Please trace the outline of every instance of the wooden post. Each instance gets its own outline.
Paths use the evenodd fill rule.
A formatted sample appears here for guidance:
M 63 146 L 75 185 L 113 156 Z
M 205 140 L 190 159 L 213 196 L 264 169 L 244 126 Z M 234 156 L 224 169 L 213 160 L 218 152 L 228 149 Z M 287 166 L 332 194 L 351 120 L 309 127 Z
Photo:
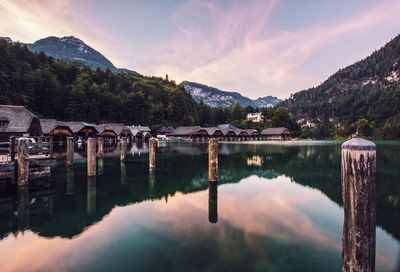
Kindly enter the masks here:
M 104 154 L 104 138 L 100 137 L 99 139 L 98 137 L 98 156 L 99 158 L 103 158 Z
M 10 138 L 10 156 L 11 162 L 15 162 L 15 138 L 16 137 L 12 136 Z
M 120 147 L 121 151 L 120 156 L 120 161 L 124 161 L 126 160 L 127 146 L 127 139 L 124 137 L 123 136 L 120 140 Z
M 87 173 L 88 177 L 94 177 L 96 174 L 96 139 L 94 138 L 88 138 L 87 143 Z
M 88 177 L 87 182 L 87 213 L 92 213 L 96 211 L 96 177 Z
M 216 139 L 210 139 L 209 142 L 209 151 L 208 149 L 209 155 L 209 181 L 212 182 L 217 182 L 218 178 L 218 140 Z
M 342 194 L 344 210 L 344 219 L 342 241 L 342 271 L 364 271 L 371 272 L 375 270 L 375 230 L 376 226 L 375 219 L 375 186 L 376 164 L 376 147 L 374 143 L 360 138 L 356 138 L 345 142 L 342 146 Z
M 149 168 L 150 172 L 154 172 L 156 168 L 156 148 L 157 140 L 155 138 L 151 138 L 149 141 Z
M 19 138 L 18 140 L 17 153 L 17 159 L 18 169 L 17 182 L 18 186 L 28 186 L 29 182 L 29 139 L 27 138 Z
M 209 222 L 212 223 L 217 223 L 218 219 L 218 204 L 217 206 L 218 198 L 218 187 L 217 183 L 212 182 L 214 183 L 209 183 L 209 208 L 208 213 L 209 211 Z
M 72 137 L 68 137 L 67 140 L 67 161 L 66 163 L 68 168 L 71 168 L 73 166 L 74 160 L 74 138 Z
M 50 136 L 49 143 L 49 157 L 52 158 L 53 158 L 53 144 L 54 146 L 53 138 L 54 137 Z
M 74 172 L 72 168 L 67 168 L 67 195 L 73 195 L 74 193 Z

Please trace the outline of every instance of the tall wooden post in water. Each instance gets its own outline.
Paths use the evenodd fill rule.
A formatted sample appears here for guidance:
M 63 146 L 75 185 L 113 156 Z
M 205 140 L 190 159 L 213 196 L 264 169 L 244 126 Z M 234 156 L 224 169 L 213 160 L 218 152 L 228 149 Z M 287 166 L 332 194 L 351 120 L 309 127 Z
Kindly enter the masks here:
M 344 220 L 342 242 L 342 271 L 364 271 L 371 272 L 375 270 L 375 185 L 376 163 L 376 147 L 374 143 L 363 139 L 356 138 L 345 142 L 342 146 L 342 195 L 344 207 Z
M 20 138 L 18 139 L 17 150 L 17 159 L 18 167 L 17 174 L 18 172 L 17 178 L 17 182 L 18 186 L 28 186 L 29 182 L 29 139 L 27 138 Z
M 88 177 L 94 177 L 96 174 L 96 139 L 94 138 L 88 138 L 87 143 L 87 173 Z
M 120 157 L 120 161 L 123 162 L 126 160 L 127 148 L 127 139 L 124 137 L 123 136 L 120 140 L 120 150 L 121 148 Z
M 209 181 L 212 182 L 217 182 L 218 178 L 218 140 L 216 139 L 210 139 L 208 144 L 208 148 L 209 168 Z
M 156 167 L 156 148 L 157 140 L 155 138 L 151 138 L 149 141 L 149 168 L 150 172 L 154 172 Z
M 67 167 L 70 168 L 73 166 L 74 160 L 74 138 L 72 137 L 68 137 L 67 140 Z
M 99 139 L 98 137 L 98 156 L 99 158 L 103 158 L 104 154 L 104 138 L 100 137 Z

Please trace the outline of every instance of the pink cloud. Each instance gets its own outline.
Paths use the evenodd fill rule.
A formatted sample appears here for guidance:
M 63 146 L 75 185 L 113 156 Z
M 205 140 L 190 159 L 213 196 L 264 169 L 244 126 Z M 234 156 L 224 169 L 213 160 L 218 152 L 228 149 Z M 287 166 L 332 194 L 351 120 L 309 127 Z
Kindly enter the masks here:
M 352 18 L 332 24 L 311 26 L 291 32 L 281 31 L 275 26 L 269 24 L 269 15 L 274 9 L 274 1 L 252 2 L 242 6 L 236 2 L 227 9 L 220 9 L 215 5 L 202 5 L 197 1 L 190 1 L 173 15 L 173 22 L 186 22 L 193 10 L 198 10 L 199 14 L 204 14 L 207 24 L 198 26 L 195 19 L 193 25 L 189 24 L 180 32 L 173 37 L 167 46 L 160 49 L 160 54 L 154 62 L 160 64 L 152 70 L 157 74 L 163 74 L 169 72 L 179 80 L 191 80 L 205 83 L 213 86 L 238 90 L 247 91 L 247 95 L 254 97 L 262 95 L 262 89 L 276 92 L 272 93 L 281 97 L 287 96 L 288 92 L 293 92 L 303 88 L 310 87 L 321 82 L 321 77 L 310 74 L 306 74 L 297 67 L 313 58 L 316 51 L 328 47 L 332 43 L 367 34 L 371 31 L 377 31 L 377 28 L 386 28 L 396 24 L 397 15 L 400 11 L 400 1 L 382 1 L 367 11 Z

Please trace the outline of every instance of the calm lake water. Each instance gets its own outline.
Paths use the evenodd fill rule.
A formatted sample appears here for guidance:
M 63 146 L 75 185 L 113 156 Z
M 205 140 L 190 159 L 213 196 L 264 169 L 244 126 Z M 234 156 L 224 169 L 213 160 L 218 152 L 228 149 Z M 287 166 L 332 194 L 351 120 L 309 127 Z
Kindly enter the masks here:
M 118 159 L 119 150 L 111 148 L 102 162 L 98 162 L 98 177 L 88 183 L 84 151 L 76 153 L 76 162 L 72 171 L 67 171 L 62 158 L 52 168 L 52 178 L 31 186 L 26 208 L 17 203 L 17 195 L 4 185 L 1 189 L 0 216 L 0 255 L 1 271 L 341 271 L 342 231 L 343 218 L 340 165 L 340 142 L 311 146 L 283 146 L 236 144 L 220 144 L 220 180 L 217 186 L 209 186 L 207 144 L 183 144 L 158 148 L 156 176 L 148 175 L 148 156 L 146 146 L 133 146 L 125 164 L 121 165 Z M 376 271 L 400 271 L 400 142 L 378 143 L 377 160 L 377 190 Z

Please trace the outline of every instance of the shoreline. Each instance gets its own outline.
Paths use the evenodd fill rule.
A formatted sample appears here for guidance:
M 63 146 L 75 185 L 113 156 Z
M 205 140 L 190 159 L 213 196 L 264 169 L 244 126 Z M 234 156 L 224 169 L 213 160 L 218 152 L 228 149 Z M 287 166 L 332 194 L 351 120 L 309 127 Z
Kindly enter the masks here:
M 288 141 L 221 141 L 218 143 L 227 144 L 242 144 L 263 145 L 269 145 L 290 146 L 297 146 L 318 145 L 328 145 L 326 144 L 334 145 L 338 145 L 343 143 L 347 140 L 292 140 Z M 380 144 L 384 144 L 388 145 L 392 144 L 396 144 L 400 143 L 400 140 L 371 140 L 375 143 Z

